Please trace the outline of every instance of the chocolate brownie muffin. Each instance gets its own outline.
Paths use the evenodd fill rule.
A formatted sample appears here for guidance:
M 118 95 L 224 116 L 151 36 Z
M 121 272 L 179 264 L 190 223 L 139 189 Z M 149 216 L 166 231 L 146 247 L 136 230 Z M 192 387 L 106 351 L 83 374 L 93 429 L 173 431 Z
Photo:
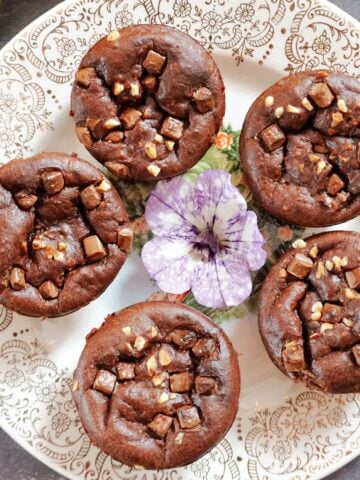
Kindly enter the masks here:
M 50 317 L 66 314 L 85 305 L 102 293 L 111 282 L 123 264 L 131 244 L 132 234 L 127 225 L 127 214 L 118 193 L 102 173 L 88 162 L 61 153 L 43 153 L 30 158 L 12 161 L 0 167 L 0 304 L 23 315 Z
M 275 365 L 295 381 L 303 381 L 308 387 L 318 389 L 330 393 L 360 393 L 360 233 L 345 231 L 337 231 L 313 236 L 305 240 L 297 240 L 271 270 L 262 287 L 259 303 L 259 322 L 260 332 L 267 351 Z
M 72 95 L 72 112 L 76 125 L 76 132 L 80 140 L 93 156 L 102 163 L 116 176 L 145 180 L 153 180 L 177 176 L 192 167 L 204 154 L 211 144 L 212 138 L 220 128 L 225 109 L 224 85 L 219 71 L 211 56 L 203 47 L 188 35 L 174 28 L 155 24 L 131 26 L 111 33 L 94 45 L 84 57 L 76 74 Z
M 249 186 L 262 207 L 281 220 L 290 223 L 307 226 L 319 226 L 332 225 L 347 221 L 360 213 L 360 82 L 354 78 L 340 73 L 327 71 L 306 71 L 291 75 L 280 80 L 262 94 L 252 105 L 247 115 L 242 132 L 240 146 L 240 156 Z
M 140 465 L 149 469 L 164 469 L 187 464 L 194 461 L 211 449 L 224 437 L 235 419 L 239 401 L 240 379 L 237 357 L 226 334 L 200 312 L 182 304 L 155 301 L 137 304 L 109 316 L 101 327 L 89 333 L 74 376 L 74 397 L 82 423 L 92 442 L 115 459 L 129 465 Z

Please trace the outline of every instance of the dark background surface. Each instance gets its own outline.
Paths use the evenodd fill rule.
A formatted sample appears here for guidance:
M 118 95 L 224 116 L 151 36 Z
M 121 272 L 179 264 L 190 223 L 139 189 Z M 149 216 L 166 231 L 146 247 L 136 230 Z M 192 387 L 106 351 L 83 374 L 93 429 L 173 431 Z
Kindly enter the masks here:
M 54 473 L 27 453 L 0 429 L 0 480 L 65 480 L 65 478 Z M 34 19 L 52 7 L 60 3 L 58 0 L 0 0 L 0 48 L 17 33 Z M 360 480 L 360 457 L 336 473 L 328 477 L 327 480 Z M 346 11 L 358 19 L 360 19 L 360 0 L 333 0 L 332 2 Z

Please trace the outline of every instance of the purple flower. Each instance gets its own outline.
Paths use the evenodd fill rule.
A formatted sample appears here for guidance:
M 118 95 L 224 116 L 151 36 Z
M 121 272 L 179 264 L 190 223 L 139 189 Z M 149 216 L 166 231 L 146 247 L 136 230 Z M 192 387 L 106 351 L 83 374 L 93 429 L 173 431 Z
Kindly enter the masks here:
M 194 185 L 184 177 L 178 177 L 168 181 L 160 181 L 147 201 L 145 215 L 146 221 L 156 237 L 145 245 L 142 252 L 142 259 L 151 277 L 155 279 L 159 287 L 166 292 L 178 294 L 191 289 L 195 298 L 200 304 L 210 307 L 221 307 L 238 305 L 250 295 L 252 288 L 251 271 L 262 267 L 266 259 L 266 254 L 262 247 L 264 239 L 258 228 L 256 213 L 247 210 L 246 202 L 240 193 L 231 183 L 231 176 L 223 170 L 208 170 L 199 175 Z

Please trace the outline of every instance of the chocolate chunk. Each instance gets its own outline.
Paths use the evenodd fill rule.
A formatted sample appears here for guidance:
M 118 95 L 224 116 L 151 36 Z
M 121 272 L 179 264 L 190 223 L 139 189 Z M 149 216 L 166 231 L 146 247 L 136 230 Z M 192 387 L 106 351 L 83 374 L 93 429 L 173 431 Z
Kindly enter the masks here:
M 296 372 L 304 370 L 306 367 L 303 345 L 302 340 L 296 340 L 292 341 L 288 341 L 286 342 L 282 351 L 282 360 L 286 371 L 291 372 Z
M 148 429 L 156 435 L 161 438 L 164 438 L 169 430 L 172 424 L 173 420 L 173 418 L 166 415 L 161 414 L 157 414 L 154 418 L 148 425 Z
M 119 381 L 130 380 L 134 379 L 135 377 L 135 364 L 124 362 L 118 362 L 116 365 L 117 378 Z
M 215 379 L 210 377 L 201 376 L 197 376 L 195 379 L 195 388 L 196 392 L 200 395 L 211 395 L 217 392 L 217 383 Z
M 12 288 L 17 291 L 21 290 L 26 287 L 25 274 L 24 270 L 16 267 L 11 270 L 10 277 L 10 283 Z
M 170 387 L 172 392 L 180 393 L 189 391 L 191 389 L 193 378 L 191 374 L 188 371 L 180 373 L 174 374 L 170 376 Z
M 201 421 L 199 415 L 197 407 L 193 406 L 186 406 L 182 407 L 177 410 L 177 414 L 178 418 L 181 428 L 186 429 L 191 429 L 199 425 L 200 425 Z
M 360 345 L 356 345 L 352 348 L 352 352 L 353 354 L 357 365 L 360 366 Z
M 312 87 L 309 93 L 309 94 L 314 101 L 320 108 L 324 108 L 329 107 L 332 102 L 334 99 L 334 97 L 330 89 L 326 83 L 317 83 L 312 86 Z
M 120 119 L 125 129 L 133 129 L 137 121 L 141 118 L 142 114 L 139 110 L 132 108 L 128 108 L 120 115 Z
M 97 373 L 95 380 L 93 384 L 93 389 L 105 394 L 106 395 L 111 395 L 113 392 L 116 382 L 116 376 L 112 373 L 106 370 L 99 370 Z
M 91 185 L 82 190 L 81 195 L 81 199 L 86 209 L 91 210 L 95 209 L 100 203 L 101 201 L 101 197 L 96 188 L 94 185 Z
M 168 137 L 173 140 L 178 140 L 182 137 L 184 125 L 182 121 L 172 117 L 167 117 L 163 123 L 161 129 L 160 133 L 165 136 Z
M 105 140 L 106 141 L 114 143 L 121 143 L 124 137 L 124 136 L 123 132 L 119 131 L 113 131 L 106 135 Z
M 52 194 L 59 193 L 64 187 L 64 178 L 61 172 L 59 171 L 47 171 L 49 172 L 44 172 L 41 176 L 41 178 L 43 185 L 45 189 L 48 194 Z
M 128 168 L 123 164 L 116 162 L 105 162 L 105 167 L 112 173 L 120 178 L 123 178 L 127 176 L 129 172 Z
M 192 348 L 195 344 L 197 340 L 197 336 L 195 332 L 188 330 L 175 330 L 171 335 L 171 340 L 178 346 L 182 349 Z
M 34 206 L 38 199 L 36 195 L 22 191 L 18 192 L 15 196 L 16 201 L 20 208 L 24 210 L 28 210 Z
M 194 94 L 193 97 L 195 101 L 196 105 L 198 109 L 201 113 L 205 113 L 211 110 L 215 107 L 215 104 L 213 96 L 211 92 L 208 88 L 204 87 L 200 87 Z
M 354 269 L 346 272 L 345 274 L 347 282 L 350 288 L 354 289 L 358 289 L 360 286 L 360 267 L 358 267 Z
M 303 279 L 309 274 L 313 267 L 313 261 L 308 257 L 301 253 L 297 253 L 293 258 L 287 268 L 287 272 L 296 277 L 300 279 Z
M 260 135 L 265 145 L 270 152 L 276 150 L 286 143 L 286 137 L 284 133 L 277 124 L 272 124 L 263 130 Z
M 133 241 L 133 233 L 131 229 L 126 227 L 124 228 L 119 228 L 118 233 L 117 242 L 120 249 L 126 252 L 128 252 L 131 250 Z
M 337 175 L 333 174 L 328 181 L 327 186 L 327 192 L 331 195 L 333 196 L 344 188 L 345 184 L 341 178 Z
M 100 239 L 97 235 L 93 235 L 84 239 L 83 242 L 84 247 L 87 258 L 91 261 L 98 261 L 102 259 L 106 256 L 106 251 Z
M 93 144 L 94 143 L 89 129 L 85 127 L 76 127 L 76 134 L 80 142 L 87 148 L 91 148 Z
M 153 93 L 156 91 L 157 85 L 157 80 L 155 76 L 145 76 L 142 80 L 142 84 L 143 86 L 148 92 Z
M 94 68 L 90 67 L 85 67 L 78 70 L 75 76 L 75 80 L 81 85 L 86 88 L 88 88 L 90 84 L 92 79 L 96 77 L 96 72 Z
M 167 58 L 158 53 L 153 50 L 149 50 L 149 51 L 143 63 L 144 68 L 151 74 L 155 75 L 160 74 L 161 71 L 166 59 Z
M 215 357 L 218 355 L 218 351 L 215 340 L 214 340 L 210 338 L 203 338 L 198 340 L 192 349 L 192 351 L 196 357 Z
M 344 309 L 340 306 L 333 304 L 329 303 L 325 303 L 323 307 L 322 312 L 321 320 L 322 322 L 331 323 L 340 323 L 344 315 Z
M 52 300 L 57 298 L 59 294 L 59 291 L 55 284 L 51 281 L 49 280 L 42 283 L 39 288 L 39 293 L 41 294 L 43 298 L 48 300 Z

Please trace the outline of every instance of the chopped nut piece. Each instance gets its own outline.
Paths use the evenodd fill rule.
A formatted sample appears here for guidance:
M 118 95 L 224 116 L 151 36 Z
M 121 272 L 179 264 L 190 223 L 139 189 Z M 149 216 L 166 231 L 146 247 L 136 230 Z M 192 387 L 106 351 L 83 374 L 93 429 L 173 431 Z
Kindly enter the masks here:
M 16 267 L 15 267 L 11 270 L 10 277 L 10 282 L 11 286 L 14 290 L 19 291 L 25 288 L 26 284 L 25 278 L 25 274 L 24 270 Z
M 336 270 L 341 270 L 342 264 L 342 259 L 338 256 L 333 256 L 332 259 L 332 261 Z
M 350 328 L 352 327 L 354 322 L 351 320 L 345 317 L 342 319 L 342 323 L 347 327 Z
M 173 117 L 167 117 L 164 121 L 162 125 L 160 133 L 165 136 L 168 137 L 173 140 L 178 140 L 182 137 L 184 125 L 182 121 L 177 119 Z
M 332 128 L 336 128 L 338 125 L 344 121 L 344 118 L 341 112 L 336 112 L 332 114 L 332 121 L 331 126 Z
M 100 239 L 97 235 L 92 235 L 88 237 L 86 237 L 83 241 L 83 243 L 85 251 L 87 258 L 91 261 L 98 261 L 102 259 L 106 256 L 106 251 Z
M 316 279 L 320 279 L 325 273 L 325 267 L 323 263 L 321 262 L 319 262 L 317 268 L 317 270 L 315 276 Z
M 320 327 L 320 332 L 323 333 L 329 330 L 333 330 L 334 327 L 333 324 L 329 323 L 322 323 Z
M 128 167 L 120 163 L 116 162 L 107 162 L 106 161 L 105 166 L 111 173 L 120 178 L 122 178 L 127 177 L 129 172 Z
M 75 378 L 72 382 L 72 386 L 71 388 L 72 392 L 76 392 L 77 391 L 79 386 L 79 383 Z
M 111 130 L 120 126 L 121 126 L 121 124 L 120 120 L 116 117 L 112 118 L 110 118 L 105 121 L 103 125 L 106 130 Z
M 131 327 L 127 326 L 122 328 L 122 333 L 123 331 L 124 335 L 128 337 L 132 335 L 132 331 Z
M 322 158 L 318 155 L 314 154 L 309 154 L 308 159 L 309 157 L 309 159 L 312 163 L 316 163 L 320 161 L 321 159 Z
M 166 140 L 168 141 L 165 141 L 165 145 L 168 151 L 172 151 L 174 150 L 175 142 L 170 140 Z
M 352 352 L 356 362 L 359 367 L 360 365 L 360 345 L 354 345 L 356 346 L 352 347 Z
M 201 422 L 198 411 L 197 407 L 193 406 L 187 406 L 189 405 L 181 407 L 177 410 L 177 414 L 181 428 L 186 429 L 190 429 L 195 427 L 199 425 Z
M 321 312 L 323 309 L 323 305 L 321 301 L 318 301 L 316 302 L 312 305 L 311 310 L 313 312 Z
M 111 190 L 111 185 L 109 181 L 105 179 L 103 179 L 100 184 L 96 187 L 97 190 L 102 192 L 106 192 L 110 190 Z
M 307 245 L 306 241 L 302 240 L 304 239 L 298 238 L 300 239 L 296 239 L 292 244 L 292 247 L 296 249 L 298 249 L 305 248 Z
M 118 362 L 115 367 L 116 369 L 117 374 L 117 378 L 119 381 L 130 380 L 134 379 L 135 377 L 135 364 L 124 362 Z
M 334 265 L 332 261 L 330 260 L 326 260 L 325 265 L 326 269 L 329 271 L 333 271 L 334 267 Z
M 55 250 L 53 257 L 55 261 L 60 261 L 64 260 L 65 257 L 63 252 Z
M 322 321 L 326 323 L 339 323 L 341 320 L 343 316 L 343 311 L 344 313 L 343 307 L 333 304 L 329 303 L 325 303 L 323 308 L 322 315 Z
M 95 78 L 96 74 L 96 72 L 94 68 L 90 67 L 85 67 L 80 69 L 76 72 L 75 79 L 78 83 L 87 88 L 89 87 L 92 78 Z
M 58 193 L 63 189 L 65 184 L 64 182 L 64 178 L 61 172 L 59 171 L 48 171 L 50 172 L 46 172 L 42 173 L 41 178 L 43 185 L 45 189 L 48 194 L 53 194 Z
M 112 42 L 118 40 L 120 37 L 120 32 L 116 30 L 109 33 L 107 37 L 107 41 Z
M 158 134 L 156 134 L 154 138 L 154 141 L 157 143 L 163 143 L 164 139 L 163 139 L 162 135 Z
M 331 91 L 326 83 L 317 83 L 312 86 L 312 87 L 309 93 L 311 97 L 320 108 L 325 108 L 329 106 L 332 102 L 334 99 L 334 97 Z
M 167 392 L 163 391 L 162 391 L 158 399 L 157 403 L 159 404 L 163 404 L 169 401 L 169 394 Z
M 42 297 L 48 300 L 56 299 L 58 297 L 59 293 L 58 289 L 55 284 L 51 281 L 44 281 L 40 286 L 38 290 Z
M 161 414 L 157 414 L 154 418 L 148 425 L 148 429 L 156 435 L 161 438 L 164 438 L 172 425 L 173 419 L 172 417 Z
M 24 210 L 29 210 L 37 202 L 38 198 L 36 195 L 22 191 L 21 191 L 16 194 L 15 195 L 15 199 L 20 208 Z
M 147 367 L 147 371 L 150 377 L 154 376 L 157 373 L 158 369 L 158 364 L 155 355 L 152 355 L 147 361 L 146 363 Z
M 311 248 L 309 253 L 312 258 L 316 258 L 318 254 L 319 251 L 317 246 L 315 246 Z
M 151 327 L 151 331 L 150 334 L 152 338 L 153 338 L 157 337 L 158 333 L 158 330 L 156 326 L 152 326 L 154 327 Z
M 274 105 L 274 97 L 272 96 L 268 96 L 265 98 L 265 102 L 264 102 L 266 107 L 268 108 Z
M 314 321 L 319 321 L 321 319 L 322 315 L 321 311 L 316 311 L 311 314 L 311 320 Z
M 124 84 L 123 84 L 119 82 L 115 82 L 113 86 L 113 93 L 115 96 L 119 96 L 124 90 L 125 88 Z
M 193 97 L 195 101 L 197 107 L 200 113 L 205 113 L 213 109 L 215 105 L 214 99 L 212 94 L 210 90 L 209 89 L 205 87 L 200 87 L 193 95 Z
M 306 97 L 302 99 L 302 104 L 305 109 L 309 111 L 311 111 L 315 108 L 313 106 L 307 97 Z
M 269 151 L 273 151 L 281 147 L 286 141 L 286 137 L 284 133 L 277 124 L 273 124 L 261 131 L 260 135 L 265 145 Z
M 175 441 L 176 444 L 181 445 L 183 441 L 184 437 L 184 432 L 179 432 L 176 436 L 174 441 Z
M 288 106 L 287 104 L 286 111 L 289 113 L 299 114 L 301 113 L 301 109 L 290 104 Z
M 187 371 L 179 373 L 170 376 L 170 388 L 172 392 L 179 393 L 186 392 L 190 390 L 192 385 L 193 378 L 191 374 Z
M 348 284 L 351 289 L 355 289 L 359 288 L 360 284 L 360 267 L 357 267 L 357 268 L 346 272 L 345 274 L 346 278 Z
M 287 372 L 297 372 L 305 369 L 306 367 L 303 345 L 301 340 L 296 340 L 292 341 L 287 341 L 284 345 L 282 352 L 282 359 L 285 368 Z
M 59 242 L 58 243 L 58 249 L 59 251 L 63 251 L 66 250 L 67 246 L 67 243 L 62 241 L 61 241 Z
M 172 400 L 176 399 L 177 397 L 176 393 L 174 393 L 170 392 L 169 395 L 169 399 Z
M 154 143 L 150 142 L 146 142 L 144 146 L 144 149 L 146 154 L 151 160 L 155 160 L 157 157 L 156 145 Z
M 166 350 L 162 349 L 160 349 L 159 354 L 159 359 L 160 365 L 164 366 L 168 366 L 171 362 L 172 360 L 169 354 Z
M 145 59 L 143 63 L 144 68 L 151 74 L 159 74 L 165 62 L 166 58 L 160 54 L 153 50 L 149 50 Z
M 125 228 L 120 228 L 118 231 L 117 243 L 120 249 L 126 252 L 127 253 L 131 250 L 133 241 L 133 233 L 131 229 L 127 227 L 123 227 Z
M 177 330 L 172 333 L 171 338 L 172 342 L 173 342 L 182 349 L 191 348 L 194 346 L 197 340 L 197 336 L 196 333 L 190 330 Z
M 161 170 L 161 168 L 156 165 L 149 165 L 147 168 L 147 170 L 152 176 L 157 177 L 159 174 Z
M 165 387 L 166 385 L 164 384 L 168 381 L 169 377 L 169 374 L 166 372 L 160 372 L 152 377 L 152 382 L 155 387 L 159 387 L 160 386 Z
M 20 249 L 23 254 L 27 254 L 28 250 L 28 248 L 27 241 L 25 241 L 21 242 L 21 244 Z
M 333 174 L 328 181 L 326 189 L 329 194 L 334 196 L 337 193 L 342 190 L 342 189 L 345 185 L 343 181 L 337 174 Z
M 346 104 L 344 100 L 342 99 L 338 99 L 337 104 L 339 111 L 343 113 L 347 113 L 348 111 L 347 105 Z
M 142 115 L 141 111 L 137 110 L 133 108 L 128 108 L 120 115 L 120 119 L 125 129 L 131 129 L 135 126 L 136 122 L 140 119 Z
M 349 288 L 346 288 L 345 291 L 345 297 L 351 300 L 356 299 L 360 299 L 360 293 L 356 292 L 356 291 Z
M 101 197 L 96 188 L 94 185 L 90 185 L 83 190 L 82 191 L 80 195 L 81 197 L 82 202 L 84 205 L 86 209 L 91 210 L 95 209 L 101 202 Z
M 286 278 L 287 276 L 287 271 L 283 268 L 281 268 L 279 272 L 279 277 L 282 278 Z
M 208 356 L 213 356 L 217 354 L 217 349 L 215 341 L 211 338 L 202 338 L 197 341 L 192 349 L 193 354 L 197 357 Z
M 137 336 L 134 343 L 134 348 L 138 351 L 142 351 L 145 346 L 147 342 L 146 340 L 147 339 L 142 336 Z
M 131 82 L 130 85 L 130 93 L 132 97 L 135 97 L 140 98 L 141 96 L 141 86 L 139 81 L 135 81 L 137 82 Z
M 288 273 L 300 279 L 304 279 L 309 273 L 313 267 L 313 262 L 310 258 L 303 254 L 297 253 L 293 258 L 287 268 Z
M 33 250 L 39 250 L 44 249 L 46 245 L 42 237 L 40 236 L 36 238 L 32 241 L 32 246 Z
M 157 84 L 157 80 L 156 77 L 152 76 L 145 76 L 142 80 L 142 84 L 146 90 L 152 93 L 156 91 Z
M 274 112 L 276 118 L 280 119 L 281 117 L 284 113 L 284 107 L 280 107 L 282 106 L 278 107 L 277 107 Z
M 76 127 L 76 134 L 80 142 L 87 148 L 91 148 L 93 144 L 93 142 L 90 131 L 88 128 L 84 127 Z
M 317 164 L 316 171 L 318 175 L 325 169 L 327 165 L 328 165 L 326 161 L 322 160 L 320 160 Z
M 344 256 L 346 257 L 341 258 L 341 267 L 343 267 L 347 266 L 349 262 L 348 257 Z
M 197 376 L 195 379 L 195 388 L 196 392 L 200 395 L 210 395 L 216 392 L 217 388 L 217 383 L 215 379 L 210 377 Z
M 115 131 L 111 132 L 105 136 L 105 141 L 111 142 L 114 143 L 121 143 L 122 139 L 123 141 L 124 136 L 123 132 L 119 131 Z M 108 162 L 111 163 L 113 162 Z
M 114 389 L 116 382 L 116 377 L 113 373 L 106 370 L 99 370 L 97 373 L 95 380 L 93 384 L 93 389 L 97 390 L 98 391 L 107 395 L 111 395 Z

